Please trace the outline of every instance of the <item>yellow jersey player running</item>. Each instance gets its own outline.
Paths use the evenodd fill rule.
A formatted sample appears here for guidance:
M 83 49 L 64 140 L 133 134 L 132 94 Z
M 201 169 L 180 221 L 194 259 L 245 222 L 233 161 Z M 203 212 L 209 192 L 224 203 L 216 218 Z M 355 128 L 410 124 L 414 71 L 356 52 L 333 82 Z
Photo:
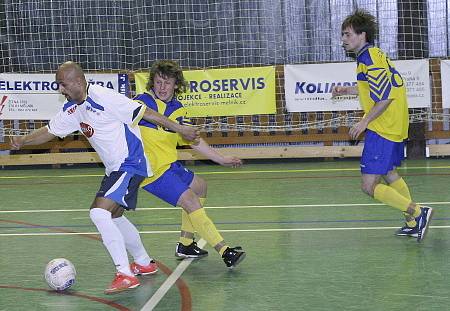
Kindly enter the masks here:
M 230 248 L 206 213 L 203 207 L 206 197 L 206 182 L 176 160 L 178 156 L 176 148 L 179 145 L 191 145 L 189 141 L 184 140 L 179 134 L 144 120 L 139 123 L 144 144 L 144 150 L 152 166 L 154 175 L 144 180 L 141 185 L 143 189 L 172 205 L 182 207 L 181 237 L 176 247 L 175 256 L 179 258 L 200 258 L 209 254 L 204 250 L 198 247 L 194 241 L 194 235 L 195 231 L 213 247 L 222 257 L 227 267 L 232 268 L 239 264 L 244 259 L 246 254 L 241 247 Z M 135 100 L 181 124 L 191 124 L 190 120 L 186 118 L 186 111 L 182 104 L 176 99 L 176 95 L 184 91 L 187 84 L 183 76 L 182 71 L 177 63 L 172 61 L 163 60 L 155 62 L 151 68 L 146 93 L 135 96 Z M 206 156 L 210 159 L 222 165 L 235 167 L 241 165 L 241 160 L 235 157 L 227 157 L 223 156 L 210 147 L 204 140 L 200 139 L 199 143 L 192 145 L 192 148 Z
M 406 220 L 405 226 L 396 231 L 396 235 L 416 237 L 418 242 L 424 239 L 432 216 L 432 208 L 419 205 L 412 201 L 408 186 L 396 170 L 404 158 L 404 141 L 408 135 L 409 118 L 405 84 L 400 74 L 394 67 L 392 63 L 382 50 L 373 46 L 377 28 L 375 18 L 364 10 L 358 10 L 346 18 L 342 24 L 342 42 L 346 52 L 356 54 L 357 68 L 357 86 L 338 86 L 333 89 L 332 96 L 349 95 L 359 95 L 360 103 L 365 114 L 363 118 L 351 128 L 349 134 L 353 140 L 365 131 L 365 140 L 363 152 L 360 163 L 362 176 L 362 191 L 380 201 L 403 212 Z M 386 184 L 380 182 L 382 176 Z

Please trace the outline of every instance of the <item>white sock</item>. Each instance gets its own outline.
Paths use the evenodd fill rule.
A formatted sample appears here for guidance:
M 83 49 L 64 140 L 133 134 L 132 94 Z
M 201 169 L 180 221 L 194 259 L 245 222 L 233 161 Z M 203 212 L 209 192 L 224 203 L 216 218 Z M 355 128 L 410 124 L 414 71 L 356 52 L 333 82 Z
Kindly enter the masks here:
M 122 273 L 127 275 L 134 276 L 130 269 L 129 264 L 127 252 L 125 246 L 124 239 L 120 231 L 114 223 L 111 217 L 111 213 L 109 211 L 99 208 L 94 208 L 90 210 L 90 217 L 93 222 L 97 228 L 102 237 L 103 243 L 108 251 L 118 271 Z
M 152 259 L 148 254 L 143 245 L 138 231 L 136 227 L 123 215 L 123 216 L 116 218 L 112 218 L 115 224 L 122 234 L 125 244 L 127 250 L 132 256 L 137 264 L 145 266 L 150 264 L 150 262 Z

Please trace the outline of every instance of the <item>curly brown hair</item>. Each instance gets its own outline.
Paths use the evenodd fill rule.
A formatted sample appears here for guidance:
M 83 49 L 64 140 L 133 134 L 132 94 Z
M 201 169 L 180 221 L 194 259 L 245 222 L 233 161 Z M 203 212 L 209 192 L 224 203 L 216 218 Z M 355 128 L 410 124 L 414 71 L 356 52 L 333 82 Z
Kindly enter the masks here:
M 175 96 L 186 91 L 187 86 L 187 82 L 183 76 L 183 72 L 177 62 L 170 60 L 159 60 L 153 63 L 150 69 L 149 78 L 147 85 L 147 90 L 153 89 L 154 85 L 154 79 L 157 74 L 163 78 L 175 78 L 177 87 L 174 92 Z
M 366 33 L 366 41 L 371 44 L 374 44 L 375 38 L 378 32 L 378 26 L 375 17 L 366 11 L 362 9 L 357 9 L 354 13 L 346 17 L 342 24 L 341 30 L 343 31 L 350 26 L 357 34 Z

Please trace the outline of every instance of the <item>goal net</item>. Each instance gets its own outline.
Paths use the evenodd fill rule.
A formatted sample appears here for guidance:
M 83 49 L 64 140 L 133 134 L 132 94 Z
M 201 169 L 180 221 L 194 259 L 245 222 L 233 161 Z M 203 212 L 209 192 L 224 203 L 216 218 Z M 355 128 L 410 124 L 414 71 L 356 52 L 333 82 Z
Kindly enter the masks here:
M 3 0 L 0 4 L 0 73 L 54 73 L 58 65 L 68 60 L 76 61 L 88 72 L 132 73 L 148 69 L 156 59 L 172 59 L 178 61 L 183 69 L 242 67 L 276 65 L 276 115 L 231 116 L 194 118 L 207 134 L 235 132 L 238 136 L 248 132 L 256 133 L 283 134 L 338 132 L 356 122 L 361 115 L 360 111 L 288 112 L 285 105 L 283 65 L 350 61 L 341 47 L 340 28 L 343 19 L 357 8 L 364 8 L 377 17 L 379 24 L 379 35 L 376 43 L 393 59 L 448 58 L 449 8 L 446 0 L 387 0 L 383 1 L 319 0 L 238 0 L 202 1 L 184 0 L 162 1 L 128 0 L 64 0 L 42 1 Z M 442 108 L 439 68 L 432 69 L 432 102 L 429 109 L 411 110 L 411 122 L 439 122 L 441 127 L 448 128 L 448 110 Z M 0 137 L 25 133 L 44 124 L 47 120 L 0 120 Z

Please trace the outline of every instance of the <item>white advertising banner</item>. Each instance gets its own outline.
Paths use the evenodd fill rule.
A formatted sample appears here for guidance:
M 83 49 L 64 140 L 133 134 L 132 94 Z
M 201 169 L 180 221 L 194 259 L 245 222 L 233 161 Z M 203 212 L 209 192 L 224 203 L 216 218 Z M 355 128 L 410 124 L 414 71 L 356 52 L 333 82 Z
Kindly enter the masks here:
M 55 80 L 55 74 L 22 74 L 0 73 L 0 120 L 48 120 L 55 115 L 66 101 L 65 97 L 58 92 L 59 87 Z M 125 74 L 85 74 L 88 83 L 93 84 L 98 84 L 115 90 L 127 96 L 129 89 L 128 76 Z
M 336 99 L 331 99 L 331 90 L 336 85 L 352 86 L 356 85 L 356 81 L 355 62 L 345 63 L 309 64 L 299 65 L 285 65 L 285 87 L 286 109 L 291 112 L 330 111 L 361 110 L 357 96 L 343 96 Z M 410 108 L 430 107 L 431 103 L 431 95 L 428 59 L 422 59 L 420 60 L 409 60 L 393 61 L 395 67 L 400 73 L 404 79 L 407 87 L 408 103 Z
M 442 107 L 445 108 L 450 108 L 450 60 L 441 60 L 441 75 L 442 95 Z

